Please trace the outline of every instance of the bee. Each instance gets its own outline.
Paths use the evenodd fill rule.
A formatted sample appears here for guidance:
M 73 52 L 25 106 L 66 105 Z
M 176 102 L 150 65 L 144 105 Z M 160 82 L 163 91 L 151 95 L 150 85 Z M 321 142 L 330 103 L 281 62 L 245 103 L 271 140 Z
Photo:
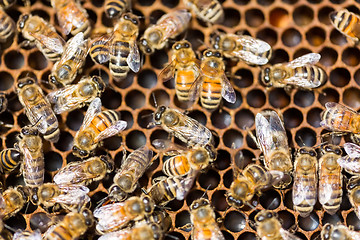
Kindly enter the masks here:
M 177 42 L 173 44 L 172 48 L 174 53 L 173 53 L 171 62 L 166 66 L 160 74 L 164 82 L 170 79 L 175 76 L 175 89 L 177 97 L 181 101 L 189 101 L 190 99 L 189 92 L 190 94 L 190 89 L 195 80 L 199 77 L 200 73 L 200 69 L 199 64 L 194 51 L 192 49 L 190 42 L 183 40 Z
M 154 126 L 161 126 L 164 130 L 178 138 L 185 143 L 190 146 L 198 145 L 200 146 L 204 146 L 207 144 L 213 144 L 213 139 L 211 131 L 203 125 L 196 120 L 186 115 L 175 109 L 163 106 L 159 106 L 154 114 L 154 122 L 149 123 L 149 127 Z
M 360 115 L 355 111 L 343 105 L 333 102 L 327 102 L 325 105 L 326 109 L 321 113 L 321 117 L 322 121 L 320 123 L 321 126 L 326 128 L 332 131 L 335 131 L 341 133 L 347 132 L 352 134 L 352 136 L 357 143 L 358 140 L 356 139 L 360 137 Z
M 71 212 L 66 215 L 63 220 L 49 228 L 44 234 L 44 240 L 48 240 L 61 239 L 66 240 L 77 239 L 86 232 L 88 228 L 92 226 L 94 221 L 92 213 L 89 209 L 84 209 L 79 213 L 75 212 Z
M 356 14 L 345 9 L 337 11 L 335 11 L 329 14 L 330 18 L 332 24 L 339 32 L 353 40 L 356 44 L 360 43 L 359 42 L 360 34 L 358 29 L 360 26 L 360 19 L 359 15 Z
M 91 103 L 86 113 L 82 124 L 79 130 L 76 134 L 74 138 L 73 149 L 73 154 L 81 158 L 85 158 L 90 155 L 90 153 L 94 151 L 100 141 L 104 139 L 115 135 L 126 128 L 128 122 L 119 120 L 119 116 L 116 111 L 111 110 L 101 111 L 101 102 L 100 98 L 95 98 Z
M 155 206 L 153 201 L 148 196 L 144 196 L 140 197 L 133 196 L 123 202 L 113 203 L 103 206 L 94 210 L 94 217 L 98 219 L 96 226 L 96 230 L 100 233 L 104 233 L 111 232 L 115 231 L 127 226 L 131 221 L 136 221 L 144 219 L 145 216 L 152 214 Z
M 299 212 L 301 217 L 307 217 L 313 209 L 314 205 L 316 204 L 317 198 L 317 187 L 318 179 L 317 174 L 318 164 L 317 159 L 317 155 L 315 150 L 309 147 L 301 147 L 297 152 L 294 165 L 294 170 L 293 175 L 294 181 L 293 185 L 292 198 L 294 205 L 294 209 Z
M 36 84 L 34 79 L 28 77 L 24 77 L 26 78 L 19 79 L 16 86 L 16 91 L 18 95 L 19 100 L 25 109 L 26 116 L 27 116 L 31 124 L 37 128 L 39 132 L 43 134 L 45 140 L 53 142 L 57 142 L 60 136 L 60 132 L 59 128 L 58 121 L 53 111 L 49 102 L 45 97 L 43 92 L 39 85 Z
M 89 36 L 91 31 L 91 24 L 88 18 L 89 17 L 85 9 L 79 3 L 74 0 L 51 0 L 51 5 L 55 10 L 57 15 L 57 19 L 59 24 L 65 35 L 72 34 L 74 36 L 80 32 L 83 32 L 85 38 Z
M 16 27 L 15 28 L 15 23 L 10 16 L 8 16 L 6 12 L 2 9 L 0 7 L 0 42 L 4 43 L 5 42 L 11 37 L 14 35 Z M 0 5 L 2 5 L 1 3 L 5 3 L 0 1 Z
M 224 18 L 224 12 L 222 7 L 218 0 L 184 0 L 185 5 L 189 8 L 195 13 L 198 18 L 205 22 L 207 22 L 213 24 L 219 23 L 223 22 Z
M 4 92 L 0 92 L 0 114 L 4 112 L 5 112 L 5 109 L 6 111 L 8 105 L 8 101 Z M 1 22 L 0 24 L 1 26 Z
M 114 239 L 121 240 L 159 240 L 163 238 L 163 232 L 159 225 L 154 223 L 150 224 L 144 224 L 146 223 L 142 224 L 138 224 L 131 228 L 128 228 L 113 232 L 110 232 L 105 234 L 98 239 L 101 240 L 116 240 Z
M 109 195 L 113 198 L 119 201 L 124 199 L 120 196 L 126 195 L 133 192 L 136 188 L 138 183 L 139 178 L 143 175 L 146 169 L 150 166 L 152 159 L 153 152 L 149 149 L 144 146 L 139 148 L 131 153 L 126 159 L 125 154 L 122 163 L 121 168 L 117 172 L 113 179 L 114 183 L 109 190 Z
M 55 114 L 59 114 L 77 109 L 83 107 L 87 104 L 93 101 L 96 97 L 100 97 L 105 90 L 106 86 L 101 77 L 97 76 L 93 76 L 91 77 L 83 77 L 77 84 L 65 86 L 65 87 L 49 93 L 46 97 L 48 101 L 52 104 Z
M 191 17 L 191 13 L 184 9 L 180 9 L 182 10 L 177 10 L 164 15 L 157 21 L 155 25 L 148 27 L 145 31 L 143 36 L 140 40 L 140 49 L 144 54 L 149 55 L 154 53 L 155 49 L 159 50 L 165 47 L 169 39 L 174 38 L 186 30 L 189 24 Z
M 345 143 L 344 146 L 345 151 L 348 155 L 342 157 L 337 160 L 338 164 L 347 172 L 353 175 L 360 175 L 360 147 L 357 145 L 353 143 Z
M 235 59 L 235 60 L 239 59 L 247 64 L 252 65 L 263 65 L 267 64 L 272 54 L 271 46 L 267 43 L 259 39 L 257 39 L 247 35 L 243 35 L 218 33 L 212 36 L 210 40 L 213 48 L 217 50 L 221 50 L 223 54 L 226 58 Z
M 262 210 L 255 215 L 255 224 L 257 228 L 257 233 L 261 239 L 262 240 L 299 240 L 301 239 L 292 234 L 288 231 L 282 228 L 280 221 L 277 218 L 277 213 L 269 211 L 270 210 Z
M 57 185 L 88 185 L 94 181 L 99 181 L 105 177 L 107 173 L 113 172 L 114 166 L 114 161 L 110 157 L 106 155 L 99 156 L 93 157 L 84 161 L 78 162 L 72 162 L 68 164 L 64 167 L 59 170 L 55 175 L 53 179 Z
M 354 176 L 350 178 L 347 184 L 348 197 L 351 204 L 354 209 L 354 211 L 358 218 L 360 218 L 360 177 L 358 176 Z
M 320 59 L 322 55 L 315 53 L 310 53 L 299 57 L 288 63 L 281 63 L 268 67 L 262 69 L 259 77 L 263 83 L 268 87 L 283 88 L 298 87 L 309 90 L 316 88 L 322 85 L 326 81 L 327 77 L 325 72 L 321 67 L 314 66 Z
M 114 19 L 120 18 L 121 15 L 129 8 L 131 4 L 131 0 L 105 0 L 105 6 L 104 4 L 105 9 L 105 13 L 107 16 L 108 17 Z
M 31 200 L 33 204 L 38 205 L 44 206 L 45 208 L 49 208 L 55 206 L 53 205 L 59 204 L 63 208 L 70 211 L 76 210 L 80 207 L 85 206 L 89 201 L 90 203 L 90 198 L 87 194 L 89 193 L 89 189 L 87 187 L 78 185 L 66 185 L 64 184 L 58 185 L 54 183 L 46 183 L 42 185 L 33 189 L 34 194 L 32 195 Z
M 191 235 L 193 240 L 200 240 L 204 239 L 213 240 L 225 240 L 225 239 L 216 221 L 215 213 L 210 204 L 210 201 L 204 198 L 201 198 L 194 201 L 190 206 L 190 211 L 191 217 L 190 215 L 191 222 L 193 226 Z
M 47 22 L 42 18 L 38 16 L 33 16 L 29 14 L 22 14 L 19 18 L 17 25 L 18 31 L 22 33 L 23 37 L 28 40 L 27 44 L 31 44 L 34 43 L 37 47 L 44 55 L 48 60 L 53 61 L 58 61 L 63 53 L 65 42 L 63 38 L 57 33 L 54 27 Z
M 19 140 L 14 147 L 19 150 L 24 158 L 20 170 L 23 174 L 24 180 L 26 185 L 32 188 L 42 185 L 44 181 L 44 177 L 45 167 L 43 152 L 42 148 L 43 148 L 42 140 L 37 129 L 32 127 L 23 127 L 19 135 Z
M 5 220 L 13 216 L 21 210 L 29 200 L 28 195 L 29 197 L 29 189 L 26 187 L 22 186 L 18 186 L 14 188 L 10 187 L 2 193 L 2 196 L 0 196 L 0 216 L 1 216 L 3 220 Z
M 0 152 L 0 166 L 4 173 L 5 172 L 10 172 L 16 168 L 20 163 L 20 162 L 23 158 L 23 157 L 21 153 L 18 149 L 12 148 L 7 148 L 9 149 L 5 149 Z
M 335 240 L 339 239 L 350 240 L 355 240 L 360 239 L 360 233 L 357 232 L 349 229 L 349 228 L 343 225 L 333 225 L 329 223 L 328 223 L 324 225 L 321 232 L 321 240 Z
M 14 233 L 13 240 L 42 240 L 42 238 L 41 233 L 39 229 L 34 230 L 36 231 L 30 232 L 31 231 L 18 230 Z
M 288 186 L 291 182 L 291 174 L 293 167 L 292 163 L 290 150 L 288 145 L 288 141 L 283 123 L 278 114 L 274 111 L 267 110 L 257 114 L 255 119 L 257 139 L 253 137 L 255 142 L 264 155 L 264 164 L 266 169 L 270 171 L 275 170 L 284 173 L 283 179 L 273 186 L 277 188 L 284 188 Z
M 217 153 L 214 147 L 210 144 L 206 144 L 204 147 L 200 146 L 195 146 L 189 149 L 181 146 L 177 144 L 173 143 L 169 140 L 158 139 L 153 141 L 153 145 L 156 149 L 161 151 L 165 151 L 165 155 L 173 156 L 164 162 L 162 171 L 168 176 L 186 175 L 191 169 L 199 171 L 204 169 L 208 166 L 210 162 L 214 162 L 216 159 Z
M 329 144 L 321 149 L 323 155 L 321 157 L 319 161 L 319 201 L 322 205 L 325 211 L 329 213 L 330 215 L 334 214 L 339 210 L 342 199 L 342 179 L 343 177 L 341 172 L 342 170 L 341 166 L 336 161 L 341 157 L 342 153 L 341 149 L 337 146 Z
M 167 232 L 170 228 L 172 224 L 172 221 L 170 216 L 167 212 L 162 210 L 157 210 L 159 211 L 154 211 L 151 215 L 147 215 L 144 219 L 138 222 L 140 224 L 145 223 L 149 225 L 154 224 L 159 225 L 163 232 Z
M 88 40 L 84 40 L 84 33 L 80 32 L 69 40 L 64 48 L 64 51 L 59 61 L 58 61 L 53 65 L 52 72 L 49 76 L 49 83 L 57 87 L 62 87 L 67 85 L 74 81 L 78 72 L 80 72 L 83 65 L 84 65 L 85 61 L 88 51 Z
M 196 101 L 200 95 L 201 104 L 205 109 L 210 110 L 214 110 L 218 108 L 220 104 L 222 96 L 226 101 L 231 103 L 235 103 L 236 99 L 236 95 L 234 90 L 226 76 L 225 71 L 225 65 L 222 56 L 221 52 L 213 49 L 209 49 L 204 52 L 201 64 L 201 75 L 193 84 L 190 91 L 190 101 Z
M 137 16 L 131 13 L 124 13 L 119 20 L 114 29 L 111 35 L 104 35 L 94 41 L 90 48 L 90 55 L 93 61 L 100 64 L 110 61 L 109 68 L 112 76 L 117 80 L 125 79 L 130 69 L 135 73 L 139 71 L 140 67 L 140 55 L 136 41 L 139 30 L 139 20 Z

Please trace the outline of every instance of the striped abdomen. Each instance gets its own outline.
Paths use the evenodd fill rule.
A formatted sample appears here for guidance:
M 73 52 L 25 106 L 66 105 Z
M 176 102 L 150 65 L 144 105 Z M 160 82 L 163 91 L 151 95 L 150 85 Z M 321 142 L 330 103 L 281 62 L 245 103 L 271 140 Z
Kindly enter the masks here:
M 331 17 L 332 22 L 337 29 L 342 32 L 346 35 L 352 38 L 360 38 L 360 25 L 359 20 L 354 14 L 350 12 L 345 10 L 340 10 L 342 11 L 335 12 L 330 14 L 330 19 Z
M 168 176 L 176 176 L 183 175 L 187 174 L 190 170 L 191 167 L 189 161 L 186 156 L 183 156 L 180 155 L 172 157 L 164 162 L 163 167 L 163 172 Z
M 29 159 L 24 158 L 23 174 L 24 180 L 27 186 L 32 187 L 30 188 L 37 187 L 43 184 L 44 180 L 44 160 L 43 156 L 41 152 L 36 152 L 31 154 L 31 158 Z
M 64 226 L 60 225 L 58 226 L 57 226 L 49 233 L 45 235 L 44 239 L 47 240 L 69 240 L 74 239 L 79 236 L 73 236 L 73 235 L 69 230 L 69 229 Z
M 177 69 L 175 76 L 176 85 L 175 86 L 176 94 L 177 96 L 180 101 L 190 101 L 189 97 L 190 89 L 192 85 L 198 76 L 199 74 L 192 69 L 188 69 L 180 68 L 182 69 Z
M 319 86 L 326 81 L 326 73 L 320 68 L 316 66 L 304 66 L 302 67 L 298 67 L 293 70 L 294 72 L 294 76 L 300 78 L 306 78 L 309 83 L 313 83 L 314 85 Z
M 14 21 L 2 10 L 0 8 L 0 42 L 4 42 L 14 33 L 15 25 Z
M 90 128 L 94 131 L 96 135 L 103 131 L 112 125 L 117 121 L 119 120 L 119 116 L 118 116 L 117 112 L 116 112 L 112 110 L 107 110 L 102 112 L 101 112 L 95 116 L 89 125 L 88 128 Z
M 1 166 L 4 172 L 10 172 L 16 168 L 20 162 L 22 157 L 21 153 L 16 149 L 12 148 L 8 149 L 5 149 L 0 152 Z
M 156 184 L 152 186 L 148 193 L 148 194 L 157 206 L 158 205 L 164 205 L 168 202 L 176 198 L 177 194 L 177 192 L 181 189 L 179 188 L 183 188 L 181 180 L 182 180 L 182 178 L 176 177 L 168 177 L 166 179 L 156 183 Z
M 191 17 L 191 13 L 190 13 L 186 10 L 181 9 L 183 10 L 178 10 L 162 16 L 154 27 L 156 28 L 158 26 L 162 27 L 167 30 L 166 31 L 166 36 L 163 36 L 164 41 L 168 39 L 166 38 L 174 38 L 181 33 L 186 29 L 190 21 Z M 152 28 L 147 28 L 150 29 Z
M 195 13 L 203 20 L 207 22 L 214 23 L 222 22 L 222 21 L 224 17 L 224 12 L 222 7 L 220 3 L 216 0 L 209 0 L 208 3 L 201 3 L 205 1 L 201 0 L 198 0 L 196 4 L 195 2 L 196 7 L 194 7 Z
M 52 44 L 46 40 L 55 38 L 58 40 L 55 42 L 59 43 L 63 41 L 60 36 L 49 27 L 48 28 L 44 28 L 43 31 L 42 35 L 47 36 L 47 37 L 47 39 L 41 39 L 41 35 L 35 40 L 35 43 L 37 47 L 45 56 L 48 60 L 55 62 L 59 60 L 60 60 L 61 57 L 63 52 L 62 51 L 60 52 L 54 51 L 53 46 L 49 45 Z
M 351 111 L 347 111 L 343 108 L 328 108 L 323 112 L 322 116 L 322 120 L 325 121 L 326 126 L 328 126 L 332 129 L 339 131 L 351 132 L 355 131 L 354 133 L 358 132 L 354 129 L 353 122 L 356 121 L 357 116 L 356 113 L 355 113 Z
M 110 53 L 108 46 L 106 45 L 107 41 L 106 39 L 98 39 L 92 43 L 89 53 L 93 61 L 100 64 L 104 63 L 108 61 L 108 57 Z
M 317 176 L 316 169 L 312 169 L 310 173 L 305 174 L 300 170 L 296 167 L 294 171 L 293 197 L 292 199 L 299 197 L 304 199 L 299 203 L 295 204 L 294 199 L 293 201 L 295 210 L 299 212 L 302 217 L 305 217 L 309 215 L 317 201 Z
M 128 66 L 127 62 L 127 58 L 129 54 L 129 43 L 124 41 L 114 41 L 113 43 L 112 50 L 110 56 L 110 63 L 109 68 L 111 73 L 114 78 L 118 79 L 122 79 L 126 78 L 127 74 L 128 73 L 130 69 Z
M 217 108 L 220 104 L 222 96 L 221 94 L 222 88 L 222 82 L 221 78 L 210 78 L 206 76 L 204 76 L 203 80 L 201 93 L 200 96 L 201 102 L 203 107 L 209 110 L 213 110 Z
M 128 7 L 128 1 L 130 0 L 106 0 L 105 3 L 105 11 L 106 15 L 110 18 L 113 18 L 120 17 L 120 16 Z

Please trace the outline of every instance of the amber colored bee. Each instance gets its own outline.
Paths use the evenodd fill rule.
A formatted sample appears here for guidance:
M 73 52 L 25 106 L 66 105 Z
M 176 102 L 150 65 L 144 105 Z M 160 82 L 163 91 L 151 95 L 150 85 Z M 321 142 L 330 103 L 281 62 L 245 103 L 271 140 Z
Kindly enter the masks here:
M 134 151 L 125 158 L 125 154 L 122 162 L 121 167 L 117 172 L 113 179 L 114 183 L 109 190 L 109 196 L 114 199 L 118 201 L 123 200 L 123 196 L 132 193 L 137 188 L 139 178 L 143 175 L 146 169 L 151 165 L 153 152 L 149 149 L 144 146 Z
M 170 228 L 172 224 L 172 221 L 170 216 L 167 212 L 162 210 L 157 210 L 159 211 L 155 211 L 151 214 L 150 215 L 146 215 L 144 219 L 138 222 L 139 224 L 145 223 L 150 225 L 151 224 L 155 224 L 161 227 L 161 228 L 163 232 L 167 232 Z
M 317 172 L 318 166 L 317 155 L 315 150 L 309 147 L 301 147 L 297 152 L 294 165 L 294 170 L 293 175 L 294 181 L 293 185 L 292 198 L 294 205 L 294 209 L 299 212 L 302 217 L 307 217 L 313 209 L 314 205 L 316 204 L 317 198 L 317 193 L 318 177 Z
M 7 108 L 8 105 L 8 101 L 5 95 L 5 94 L 6 93 L 0 92 L 0 114 L 4 112 Z
M 354 41 L 355 45 L 359 43 L 360 33 L 360 16 L 356 14 L 345 9 L 342 10 L 331 12 L 329 16 L 332 24 L 339 32 L 340 32 Z
M 350 178 L 347 184 L 348 197 L 351 204 L 354 209 L 354 211 L 358 218 L 360 217 L 360 177 L 358 176 L 354 176 Z
M 224 12 L 222 7 L 218 0 L 184 0 L 185 5 L 189 8 L 195 13 L 198 18 L 205 22 L 207 22 L 213 24 L 219 23 L 223 22 L 224 18 Z
M 77 84 L 65 86 L 65 87 L 49 93 L 46 97 L 48 101 L 52 104 L 55 114 L 59 114 L 77 109 L 83 107 L 87 104 L 92 102 L 96 97 L 100 97 L 105 90 L 106 86 L 101 77 L 97 76 L 93 76 L 91 77 L 83 77 Z
M 131 0 L 105 0 L 105 4 L 104 6 L 105 10 L 105 14 L 110 18 L 114 18 L 112 19 L 118 18 L 129 8 L 131 4 Z
M 154 53 L 155 49 L 158 50 L 164 48 L 168 41 L 168 39 L 174 38 L 186 30 L 190 21 L 191 17 L 191 13 L 184 9 L 180 9 L 182 10 L 177 10 L 164 15 L 159 19 L 155 25 L 148 27 L 145 31 L 143 36 L 140 40 L 140 48 L 143 53 L 149 55 Z
M 103 156 L 98 156 L 90 158 L 84 161 L 76 162 L 72 162 L 68 164 L 64 167 L 59 170 L 55 175 L 53 179 L 57 185 L 88 185 L 95 181 L 99 181 L 103 179 L 106 175 L 108 173 L 112 172 L 114 168 L 114 161 L 110 157 L 106 155 L 101 155 Z
M 360 175 L 360 148 L 358 145 L 349 142 L 344 144 L 344 148 L 347 155 L 342 157 L 337 160 L 338 164 L 347 172 L 353 175 Z
M 39 85 L 36 84 L 35 80 L 29 77 L 24 77 L 26 78 L 19 79 L 16 86 L 16 91 L 20 102 L 25 109 L 26 116 L 27 116 L 31 124 L 37 128 L 39 132 L 43 134 L 45 140 L 53 142 L 57 142 L 60 136 L 60 132 L 57 118 L 43 92 Z
M 104 35 L 99 38 L 95 39 L 90 48 L 90 55 L 93 61 L 100 64 L 110 61 L 109 66 L 111 75 L 117 80 L 125 79 L 130 69 L 134 72 L 138 72 L 140 68 L 140 55 L 136 41 L 139 30 L 139 20 L 137 16 L 131 13 L 124 13 L 119 20 L 115 27 L 113 32 L 109 35 L 109 34 Z
M 164 130 L 178 138 L 182 141 L 190 146 L 198 145 L 200 146 L 204 146 L 207 144 L 213 144 L 213 139 L 212 134 L 210 130 L 196 120 L 186 115 L 175 109 L 163 106 L 159 106 L 154 114 L 154 122 L 149 123 L 149 127 L 154 126 L 161 126 Z
M 32 127 L 26 127 L 22 128 L 19 136 L 19 140 L 15 146 L 21 153 L 23 157 L 23 161 L 21 165 L 21 171 L 23 175 L 24 179 L 26 185 L 32 188 L 42 185 L 44 181 L 45 163 L 44 164 L 43 147 L 42 140 L 39 134 L 38 130 Z
M 333 225 L 329 223 L 328 223 L 324 225 L 321 232 L 321 240 L 347 240 L 355 240 L 360 239 L 360 233 L 356 231 L 352 230 L 351 230 L 347 227 L 343 225 Z
M 76 134 L 74 138 L 73 149 L 73 154 L 79 157 L 84 158 L 90 155 L 96 148 L 99 142 L 106 138 L 113 136 L 117 134 L 126 128 L 127 122 L 119 120 L 119 115 L 114 110 L 109 110 L 101 111 L 101 102 L 100 98 L 95 98 L 91 103 L 86 113 L 82 124 L 79 130 Z
M 283 88 L 297 87 L 309 90 L 316 88 L 320 86 L 326 82 L 327 76 L 324 70 L 320 67 L 314 66 L 320 59 L 322 55 L 315 53 L 310 53 L 299 57 L 288 63 L 280 63 L 269 67 L 263 68 L 261 72 L 259 77 L 264 84 L 268 87 Z
M 145 223 L 141 224 L 137 224 L 133 227 L 132 228 L 128 228 L 113 232 L 110 232 L 103 235 L 98 239 L 100 240 L 115 240 L 113 239 L 122 240 L 159 240 L 163 238 L 163 232 L 160 226 L 154 223 L 150 224 L 146 224 Z
M 30 14 L 22 14 L 19 18 L 17 25 L 18 31 L 22 33 L 23 37 L 29 41 L 28 44 L 34 43 L 37 47 L 44 55 L 47 59 L 51 61 L 55 61 L 59 60 L 62 54 L 64 49 L 65 43 L 64 39 L 57 33 L 54 27 L 47 22 L 42 18 L 38 16 L 33 16 Z
M 79 213 L 75 212 L 71 212 L 66 215 L 63 220 L 58 223 L 52 227 L 49 228 L 44 234 L 43 240 L 52 240 L 57 239 L 68 240 L 77 239 L 86 232 L 88 228 L 92 226 L 94 221 L 92 213 L 89 209 L 84 209 Z
M 257 114 L 255 119 L 257 140 L 254 137 L 254 140 L 264 155 L 264 164 L 266 169 L 270 171 L 275 170 L 284 173 L 283 179 L 273 186 L 277 188 L 284 188 L 288 186 L 291 182 L 291 173 L 293 168 L 291 155 L 290 150 L 288 145 L 288 141 L 285 129 L 282 121 L 276 112 L 268 110 Z
M 201 240 L 205 239 L 214 240 L 225 240 L 225 239 L 217 223 L 215 213 L 210 204 L 210 201 L 204 198 L 201 198 L 194 201 L 190 206 L 190 212 L 191 216 L 190 217 L 192 225 L 192 230 L 191 239 L 196 240 Z
M 277 213 L 267 210 L 263 210 L 261 211 L 255 215 L 255 222 L 257 229 L 257 233 L 261 240 L 299 240 L 301 239 L 292 234 L 288 231 L 282 228 L 280 221 L 277 218 Z
M 160 74 L 164 82 L 167 81 L 173 77 L 175 78 L 175 89 L 177 97 L 180 101 L 189 101 L 190 99 L 189 95 L 191 87 L 200 74 L 200 67 L 194 51 L 192 49 L 190 42 L 184 40 L 174 43 L 172 47 L 173 53 L 171 61 L 163 70 Z
M 13 216 L 21 210 L 25 205 L 28 202 L 29 190 L 27 187 L 22 186 L 18 186 L 14 188 L 10 187 L 2 193 L 2 196 L 0 196 L 0 215 L 3 220 L 5 220 Z
M 74 36 L 80 32 L 83 32 L 85 38 L 89 36 L 91 31 L 91 26 L 88 15 L 85 9 L 81 5 L 80 3 L 73 0 L 51 0 L 51 5 L 55 10 L 57 15 L 57 19 L 59 24 L 65 35 L 72 34 Z
M 201 75 L 193 84 L 190 91 L 190 100 L 194 101 L 198 99 L 200 94 L 200 100 L 203 107 L 208 110 L 214 110 L 218 108 L 221 102 L 222 97 L 227 101 L 231 103 L 235 103 L 236 99 L 236 95 L 234 90 L 226 76 L 225 71 L 225 65 L 222 56 L 221 52 L 213 49 L 209 49 L 204 52 L 201 64 Z
M 155 206 L 153 202 L 149 196 L 145 196 L 139 197 L 133 196 L 123 202 L 113 203 L 103 206 L 94 210 L 94 217 L 98 219 L 96 226 L 96 230 L 100 233 L 104 233 L 111 232 L 115 231 L 127 226 L 131 221 L 136 221 L 144 219 L 145 216 L 152 214 Z
M 39 229 L 34 230 L 36 231 L 31 232 L 29 231 L 19 230 L 14 233 L 13 240 L 42 240 L 42 238 L 41 233 Z
M 23 158 L 23 157 L 20 151 L 14 148 L 7 148 L 9 149 L 5 149 L 0 152 L 0 163 L 1 169 L 5 172 L 10 172 L 16 168 L 20 163 L 20 162 Z
M 223 55 L 227 58 L 233 59 L 235 60 L 239 59 L 244 62 L 250 65 L 262 65 L 267 64 L 271 56 L 272 52 L 271 46 L 267 43 L 259 39 L 257 39 L 247 35 L 241 35 L 226 33 L 217 33 L 212 36 L 210 40 L 213 48 L 222 51 Z
M 76 79 L 77 73 L 81 71 L 82 66 L 84 65 L 85 61 L 88 51 L 88 40 L 84 40 L 84 35 L 81 31 L 69 40 L 64 48 L 64 51 L 59 61 L 56 62 L 53 66 L 51 74 L 49 76 L 49 83 L 57 87 L 62 87 L 67 85 L 71 83 Z
M 0 42 L 5 42 L 11 37 L 14 35 L 16 27 L 15 28 L 15 23 L 10 16 L 8 16 L 6 12 L 2 9 L 0 7 Z M 1 1 L 0 4 L 1 6 Z
M 337 146 L 329 144 L 322 148 L 322 155 L 319 161 L 319 194 L 318 192 L 319 201 L 322 205 L 325 211 L 331 215 L 336 213 L 339 209 L 342 201 L 342 187 L 343 177 L 341 172 L 342 170 L 341 166 L 338 164 L 337 160 L 341 157 L 342 153 L 341 149 Z
M 186 148 L 172 142 L 170 140 L 156 139 L 152 143 L 155 148 L 161 152 L 164 152 L 164 155 L 173 156 L 165 161 L 163 165 L 163 172 L 168 176 L 186 175 L 192 169 L 198 171 L 204 169 L 212 162 L 216 160 L 217 153 L 215 149 L 212 144 L 207 144 L 204 146 L 195 146 L 190 148 Z

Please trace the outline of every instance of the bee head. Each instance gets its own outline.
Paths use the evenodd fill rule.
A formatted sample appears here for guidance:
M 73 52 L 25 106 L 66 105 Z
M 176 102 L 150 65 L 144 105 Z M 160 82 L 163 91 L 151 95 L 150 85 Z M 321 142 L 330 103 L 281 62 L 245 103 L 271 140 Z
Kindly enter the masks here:
M 104 82 L 100 76 L 94 76 L 93 75 L 92 80 L 95 84 L 97 87 L 99 91 L 104 92 L 106 87 L 106 86 Z
M 91 211 L 88 209 L 83 209 L 81 213 L 83 215 L 85 222 L 85 224 L 89 227 L 91 227 L 93 225 L 94 221 L 93 215 Z
M 138 26 L 139 24 L 139 20 L 137 16 L 129 12 L 125 13 L 122 16 L 124 20 L 131 21 L 134 25 Z
M 76 146 L 74 145 L 72 149 L 73 150 L 73 154 L 78 157 L 83 158 L 85 158 L 89 156 L 90 155 L 89 151 L 84 150 L 80 149 Z
M 158 240 L 162 239 L 163 235 L 163 232 L 161 228 L 158 224 L 154 223 L 153 222 L 150 226 L 152 230 L 153 234 L 153 238 L 156 240 Z
M 219 48 L 220 50 L 220 43 L 221 37 L 220 35 L 216 33 L 212 33 L 210 36 L 210 43 L 211 43 L 213 48 L 218 50 Z
M 203 55 L 206 57 L 211 57 L 222 58 L 222 53 L 220 51 L 213 49 L 209 49 L 205 51 Z
M 122 190 L 121 189 L 118 185 L 114 184 L 110 187 L 109 191 L 109 195 L 110 199 L 112 199 L 116 201 L 123 201 L 128 197 L 127 193 Z
M 206 144 L 204 147 L 207 151 L 211 160 L 214 161 L 217 157 L 217 152 L 215 148 L 212 144 Z
M 31 14 L 27 14 L 26 13 L 22 14 L 19 18 L 17 25 L 18 31 L 21 31 L 25 26 L 27 20 L 29 19 L 30 15 Z
M 307 147 L 302 147 L 299 149 L 299 153 L 302 154 L 307 154 L 311 156 L 312 157 L 316 157 L 317 155 L 316 151 L 314 149 Z
M 340 147 L 330 144 L 328 144 L 324 146 L 322 150 L 324 154 L 325 153 L 333 153 L 337 155 L 342 155 L 342 151 Z
M 173 44 L 172 48 L 174 49 L 172 50 L 179 50 L 183 48 L 191 48 L 191 43 L 186 40 L 181 40 L 183 41 L 179 41 Z
M 352 190 L 357 187 L 360 186 L 360 178 L 358 177 L 351 177 L 347 183 L 347 190 L 350 190 L 348 191 Z
M 144 209 L 146 213 L 147 214 L 151 214 L 153 211 L 155 207 L 155 203 L 153 201 L 149 196 L 145 195 L 142 196 L 142 201 L 144 205 Z
M 276 218 L 277 216 L 277 214 L 267 210 L 264 210 L 260 211 L 260 212 L 256 214 L 255 219 L 256 222 L 262 222 L 268 219 L 270 219 L 274 217 Z
M 24 126 L 21 130 L 21 135 L 24 136 L 39 136 L 39 132 L 36 128 L 27 126 L 25 128 Z
M 227 194 L 226 199 L 229 205 L 231 205 L 238 209 L 243 207 L 244 205 L 244 204 L 243 200 L 239 199 L 235 199 L 233 196 L 229 195 L 228 196 Z
M 27 85 L 31 85 L 35 83 L 35 80 L 29 77 L 24 77 L 26 78 L 19 79 L 17 83 L 17 87 L 21 89 L 22 88 Z
M 153 54 L 154 52 L 154 50 L 149 43 L 147 39 L 143 38 L 141 38 L 139 44 L 140 42 L 139 47 L 144 54 L 149 55 Z
M 63 86 L 61 85 L 62 84 L 58 81 L 54 74 L 50 74 L 48 78 L 48 80 L 50 84 L 51 85 L 52 85 L 58 88 Z
M 29 187 L 25 186 L 22 186 L 20 185 L 16 187 L 16 189 L 21 195 L 24 201 L 26 202 L 28 201 L 30 196 L 31 196 L 31 189 L 30 191 Z
M 266 67 L 262 69 L 259 75 L 259 79 L 264 85 L 268 87 L 272 86 L 271 79 L 270 75 L 271 71 L 269 67 Z
M 329 240 L 332 239 L 333 226 L 330 224 L 328 223 L 324 225 L 322 230 L 321 233 L 321 239 L 325 240 Z
M 154 119 L 157 123 L 158 122 L 162 119 L 161 118 L 166 110 L 167 108 L 164 106 L 159 106 L 156 111 L 154 115 Z
M 114 162 L 112 158 L 109 157 L 111 156 L 105 155 L 101 155 L 100 158 L 100 160 L 104 162 L 107 168 L 107 172 L 109 173 L 113 171 L 114 169 Z
M 205 206 L 210 205 L 210 204 L 209 200 L 208 200 L 204 198 L 202 198 L 195 200 L 190 206 L 190 210 L 195 210 Z

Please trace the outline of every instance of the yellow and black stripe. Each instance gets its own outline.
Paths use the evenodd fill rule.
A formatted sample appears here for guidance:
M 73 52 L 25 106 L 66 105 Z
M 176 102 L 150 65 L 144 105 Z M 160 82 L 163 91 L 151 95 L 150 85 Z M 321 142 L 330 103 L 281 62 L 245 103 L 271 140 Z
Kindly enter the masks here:
M 89 128 L 91 128 L 98 136 L 98 134 L 106 129 L 112 125 L 117 121 L 119 120 L 119 116 L 118 113 L 112 110 L 108 110 L 101 112 L 95 116 L 91 122 L 90 121 Z
M 113 43 L 112 50 L 110 53 L 110 61 L 109 68 L 112 75 L 115 79 L 119 79 L 120 80 L 126 78 L 127 74 L 128 73 L 130 69 L 127 63 L 127 58 L 130 52 L 130 47 L 129 42 L 121 41 L 116 41 L 116 39 Z
M 13 20 L 1 9 L 0 10 L 0 42 L 4 42 L 11 37 L 14 33 L 15 28 L 15 24 Z M 1 1 L 0 3 L 1 5 Z
M 8 148 L 10 149 L 5 149 L 0 152 L 0 156 L 1 166 L 4 172 L 10 172 L 16 168 L 19 164 L 22 159 L 22 155 L 18 150 L 13 148 Z
M 116 18 L 120 17 L 123 12 L 125 12 L 128 7 L 128 1 L 130 0 L 106 0 L 105 3 L 105 11 L 106 15 L 110 18 Z

